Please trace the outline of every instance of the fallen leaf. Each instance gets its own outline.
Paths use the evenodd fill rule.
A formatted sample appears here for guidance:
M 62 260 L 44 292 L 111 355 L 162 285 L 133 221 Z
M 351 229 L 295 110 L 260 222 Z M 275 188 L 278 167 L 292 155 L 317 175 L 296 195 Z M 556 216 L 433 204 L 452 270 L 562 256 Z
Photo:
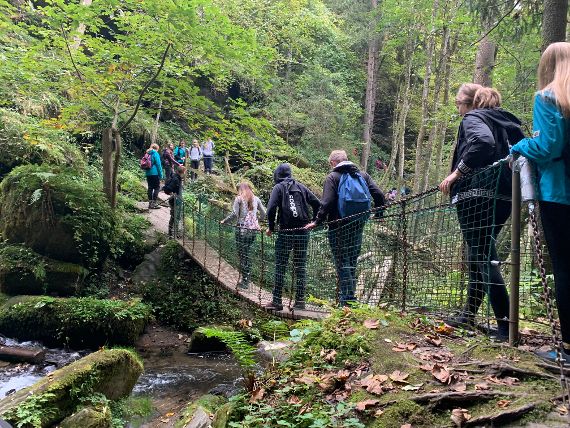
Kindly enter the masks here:
M 183 339 L 184 335 L 180 334 L 178 334 L 178 339 L 181 340 Z
M 493 376 L 488 376 L 484 378 L 494 384 L 502 385 L 504 384 L 502 380 L 497 377 Z
M 442 383 L 446 384 L 451 382 L 450 381 L 450 374 L 447 368 L 447 367 L 437 364 L 435 364 L 433 369 L 431 371 L 432 375 Z
M 324 358 L 325 361 L 330 362 L 335 362 L 337 353 L 337 351 L 333 349 L 332 350 L 328 350 L 322 349 L 320 353 L 320 356 Z
M 451 415 L 451 419 L 454 424 L 458 427 L 462 427 L 470 418 L 471 420 L 471 416 L 466 409 L 457 408 L 452 410 Z
M 565 405 L 561 405 L 557 407 L 556 410 L 560 415 L 564 416 L 568 415 L 569 410 L 568 409 Z
M 363 324 L 364 326 L 365 327 L 369 329 L 377 329 L 379 325 L 379 320 L 377 319 L 366 319 Z
M 367 410 L 366 409 L 367 407 L 371 407 L 377 405 L 379 402 L 379 400 L 373 399 L 366 399 L 368 400 L 361 401 L 356 404 L 356 410 L 361 411 Z
M 405 380 L 406 379 L 410 376 L 408 375 L 410 374 L 402 372 L 398 370 L 396 370 L 389 375 L 390 379 L 394 381 L 394 382 L 407 383 Z
M 383 340 L 387 343 L 391 343 L 394 341 L 390 340 L 392 339 L 386 338 Z
M 510 400 L 500 400 L 497 402 L 497 406 L 501 408 L 505 408 L 509 406 L 511 402 Z
M 481 383 L 477 383 L 475 386 L 475 390 L 489 390 L 490 388 L 490 387 L 487 382 L 483 382 Z
M 412 428 L 412 425 L 410 424 L 404 424 L 399 428 Z
M 374 415 L 376 417 L 380 417 L 384 412 L 384 411 L 380 409 L 376 411 Z
M 432 371 L 434 368 L 434 364 L 432 363 L 426 363 L 422 365 L 419 368 L 425 371 Z
M 442 342 L 441 338 L 440 338 L 436 335 L 425 335 L 425 337 L 428 343 L 430 343 L 437 347 L 441 346 Z
M 407 350 L 411 351 L 414 350 L 417 346 L 417 344 L 412 342 L 411 342 L 406 345 Z
M 299 404 L 303 401 L 300 398 L 295 395 L 292 395 L 287 401 L 288 404 Z
M 458 392 L 463 392 L 467 390 L 467 386 L 465 383 L 461 382 L 456 384 L 451 387 L 451 390 Z
M 521 384 L 518 378 L 512 377 L 506 377 L 502 379 L 504 384 L 510 386 Z
M 161 421 L 159 422 L 161 422 L 165 424 L 169 423 L 170 421 L 170 419 L 168 418 L 163 418 L 159 420 Z
M 264 388 L 260 388 L 253 391 L 250 399 L 250 403 L 253 403 L 258 401 L 263 398 L 264 394 L 265 394 L 265 390 Z
M 454 328 L 451 326 L 445 323 L 443 323 L 436 327 L 435 330 L 438 334 L 450 335 L 454 332 Z
M 168 418 L 173 416 L 176 414 L 173 412 L 168 412 L 170 413 L 166 413 L 165 416 L 166 417 Z
M 412 384 L 405 385 L 404 387 L 400 388 L 405 391 L 416 391 L 420 389 L 423 385 L 423 383 L 419 383 L 421 384 L 411 385 Z

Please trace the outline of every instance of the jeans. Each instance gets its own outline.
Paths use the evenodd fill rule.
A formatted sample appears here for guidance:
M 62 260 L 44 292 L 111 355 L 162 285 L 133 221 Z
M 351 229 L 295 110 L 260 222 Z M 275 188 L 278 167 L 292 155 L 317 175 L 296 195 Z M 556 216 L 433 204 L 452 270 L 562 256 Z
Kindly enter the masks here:
M 199 169 L 199 160 L 191 160 L 191 173 L 190 171 L 191 180 L 195 180 L 197 177 L 197 173 L 194 171 Z
M 213 163 L 213 156 L 205 156 L 203 157 L 204 165 L 204 171 L 207 173 L 212 171 Z
M 148 175 L 150 176 L 146 176 L 148 188 L 147 191 L 148 200 L 153 201 L 157 199 L 160 188 L 160 179 L 158 175 Z
M 340 293 L 339 302 L 340 306 L 346 306 L 348 302 L 355 301 L 355 293 L 357 281 L 356 271 L 358 258 L 361 251 L 363 231 L 366 220 L 365 216 L 353 220 L 345 224 L 341 224 L 337 228 L 329 229 L 328 236 L 329 242 L 333 256 L 337 275 L 337 279 Z
M 164 163 L 164 177 L 165 181 L 169 179 L 171 177 L 173 170 L 172 166 L 169 164 Z
M 561 333 L 564 344 L 564 348 L 566 351 L 570 350 L 570 229 L 568 222 L 570 219 L 570 205 L 541 201 L 540 208 L 541 220 L 552 265 L 555 285 L 555 293 L 559 316 Z
M 489 198 L 474 197 L 460 201 L 457 205 L 457 213 L 462 234 L 466 244 L 468 255 L 469 279 L 467 302 L 465 309 L 465 317 L 474 318 L 486 294 L 488 293 L 490 303 L 496 318 L 500 320 L 509 316 L 509 297 L 498 265 L 491 265 L 491 261 L 498 260 L 496 248 L 496 239 L 504 224 L 509 218 L 511 211 L 511 202 Z
M 277 305 L 282 305 L 282 291 L 285 279 L 285 274 L 287 267 L 289 258 L 289 254 L 293 251 L 293 258 L 294 276 L 296 280 L 295 299 L 295 303 L 303 303 L 305 299 L 306 271 L 307 252 L 309 240 L 309 235 L 308 231 L 299 230 L 301 231 L 279 231 L 275 246 L 275 257 L 276 261 L 275 274 L 275 280 L 273 292 L 273 303 Z
M 250 257 L 252 245 L 256 239 L 257 231 L 249 229 L 237 227 L 235 233 L 235 238 L 240 264 L 240 271 L 242 278 L 242 282 L 245 284 L 249 283 L 251 271 L 251 257 Z

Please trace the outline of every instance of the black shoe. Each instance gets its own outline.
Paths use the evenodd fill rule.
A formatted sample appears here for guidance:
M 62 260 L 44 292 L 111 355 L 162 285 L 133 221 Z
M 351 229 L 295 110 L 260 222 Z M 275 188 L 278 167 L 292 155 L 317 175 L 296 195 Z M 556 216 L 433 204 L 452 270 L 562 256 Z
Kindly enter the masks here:
M 276 304 L 272 302 L 272 303 L 267 304 L 263 307 L 267 310 L 272 311 L 282 311 L 283 309 L 283 305 L 281 304 Z
M 305 302 L 299 301 L 300 302 L 296 302 L 293 307 L 293 310 L 305 310 L 306 308 Z
M 467 330 L 473 329 L 475 325 L 474 318 L 469 316 L 463 315 L 458 315 L 460 316 L 449 318 L 444 320 L 445 324 L 446 324 L 452 327 L 458 328 L 469 329 Z

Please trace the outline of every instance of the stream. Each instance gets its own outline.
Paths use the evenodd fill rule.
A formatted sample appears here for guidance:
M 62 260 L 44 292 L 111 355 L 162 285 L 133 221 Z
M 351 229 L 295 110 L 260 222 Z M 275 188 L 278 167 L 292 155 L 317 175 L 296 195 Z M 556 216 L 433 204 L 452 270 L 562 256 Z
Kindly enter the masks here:
M 145 369 L 131 393 L 135 397 L 147 397 L 151 399 L 154 411 L 150 419 L 129 425 L 135 427 L 154 427 L 157 419 L 163 418 L 167 413 L 176 413 L 189 402 L 208 392 L 221 395 L 230 396 L 238 392 L 241 385 L 241 372 L 238 364 L 231 355 L 221 353 L 187 354 L 187 345 L 184 340 L 178 340 L 181 335 L 160 327 L 153 327 L 154 330 L 142 337 L 136 348 L 144 363 Z M 0 362 L 0 400 L 6 396 L 33 384 L 46 375 L 88 354 L 91 351 L 72 351 L 61 349 L 46 349 L 46 356 L 44 362 L 37 364 Z M 0 344 L 29 348 L 42 347 L 38 342 L 22 342 L 0 337 Z

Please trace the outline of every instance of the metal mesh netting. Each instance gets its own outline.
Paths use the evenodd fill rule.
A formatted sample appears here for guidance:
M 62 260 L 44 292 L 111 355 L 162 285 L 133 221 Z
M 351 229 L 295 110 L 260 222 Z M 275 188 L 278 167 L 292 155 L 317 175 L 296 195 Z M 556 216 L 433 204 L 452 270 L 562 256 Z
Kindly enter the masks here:
M 325 312 L 327 305 L 335 306 L 353 300 L 372 305 L 387 304 L 402 310 L 417 310 L 443 316 L 451 316 L 467 308 L 475 313 L 480 321 L 494 321 L 494 309 L 504 307 L 510 278 L 510 170 L 505 162 L 500 162 L 466 178 L 456 185 L 451 198 L 435 189 L 397 201 L 359 216 L 327 224 L 311 231 L 297 230 L 279 231 L 268 237 L 261 231 L 244 230 L 235 226 L 219 224 L 228 212 L 215 203 L 194 196 L 185 203 L 185 244 L 205 267 L 222 282 L 261 304 L 272 302 L 283 306 L 293 314 L 304 308 L 294 303 L 305 303 L 306 310 Z M 532 233 L 527 225 L 528 207 L 523 207 L 521 226 L 521 249 L 520 314 L 523 319 L 539 321 L 546 313 L 541 298 L 541 284 L 532 242 Z

